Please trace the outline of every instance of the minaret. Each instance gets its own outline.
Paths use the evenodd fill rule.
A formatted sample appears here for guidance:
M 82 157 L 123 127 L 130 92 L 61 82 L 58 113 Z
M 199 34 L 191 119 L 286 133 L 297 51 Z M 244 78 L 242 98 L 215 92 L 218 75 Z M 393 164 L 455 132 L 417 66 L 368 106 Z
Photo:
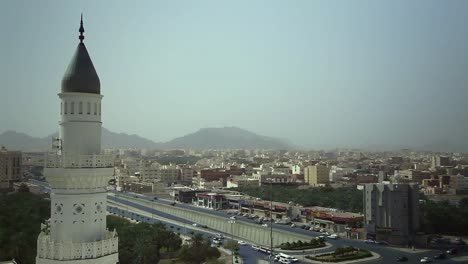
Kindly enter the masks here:
M 44 174 L 51 187 L 51 218 L 42 226 L 42 230 L 38 238 L 36 264 L 51 263 L 89 264 L 93 263 L 106 264 L 114 264 L 118 262 L 118 238 L 116 232 L 107 230 L 106 225 L 106 218 L 107 196 L 106 187 L 113 174 L 113 156 L 101 154 L 101 106 L 100 81 L 83 41 L 84 37 L 83 21 L 81 15 L 79 43 L 74 55 L 62 80 L 61 91 L 58 95 L 61 101 L 60 105 L 59 138 L 55 143 L 56 152 L 47 154 L 45 163 Z

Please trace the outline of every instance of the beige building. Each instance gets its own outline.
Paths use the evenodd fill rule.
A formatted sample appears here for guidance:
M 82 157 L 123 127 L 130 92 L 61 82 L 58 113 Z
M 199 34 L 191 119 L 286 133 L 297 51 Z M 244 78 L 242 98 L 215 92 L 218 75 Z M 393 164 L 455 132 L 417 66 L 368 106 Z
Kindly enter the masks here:
M 366 184 L 364 191 L 364 202 L 365 228 L 369 237 L 378 240 L 382 240 L 394 244 L 407 245 L 413 241 L 414 236 L 419 229 L 420 224 L 419 220 L 419 186 L 417 183 L 403 184 L 389 184 L 379 183 L 377 184 Z
M 0 188 L 11 188 L 13 183 L 21 179 L 22 172 L 21 168 L 22 164 L 22 155 L 20 151 L 8 151 L 3 145 L 0 150 Z
M 313 186 L 318 186 L 323 185 L 329 183 L 329 169 L 328 167 L 324 165 L 317 164 L 313 166 L 308 166 L 304 168 L 304 179 L 305 183 L 306 183 Z

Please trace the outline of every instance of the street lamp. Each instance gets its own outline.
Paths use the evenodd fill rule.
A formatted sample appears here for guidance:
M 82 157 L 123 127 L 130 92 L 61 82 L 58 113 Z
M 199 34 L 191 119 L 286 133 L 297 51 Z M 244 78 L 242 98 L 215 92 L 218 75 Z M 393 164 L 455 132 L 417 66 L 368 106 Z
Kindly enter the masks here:
M 233 255 L 234 250 L 234 246 L 233 231 L 233 224 L 237 223 L 233 220 L 229 220 L 228 222 L 230 225 L 230 230 L 231 236 L 232 246 L 233 246 L 231 250 L 231 255 L 232 263 L 234 263 L 234 253 Z

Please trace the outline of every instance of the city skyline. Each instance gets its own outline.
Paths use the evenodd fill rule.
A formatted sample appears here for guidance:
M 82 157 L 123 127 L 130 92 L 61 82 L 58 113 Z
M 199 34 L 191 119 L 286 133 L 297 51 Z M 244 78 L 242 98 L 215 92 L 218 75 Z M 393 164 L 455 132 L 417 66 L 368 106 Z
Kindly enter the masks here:
M 466 142 L 466 88 L 467 54 L 465 50 L 468 32 L 465 27 L 467 4 L 462 2 L 439 3 L 435 1 L 376 3 L 366 1 L 336 4 L 331 2 L 297 2 L 294 6 L 279 2 L 193 3 L 148 2 L 145 6 L 131 7 L 121 2 L 72 4 L 49 1 L 45 3 L 11 2 L 2 3 L 1 26 L 7 37 L 2 54 L 3 98 L 7 98 L 0 108 L 3 113 L 14 113 L 14 117 L 2 114 L 0 131 L 13 130 L 41 137 L 55 132 L 56 120 L 48 117 L 58 115 L 57 100 L 47 95 L 58 92 L 61 77 L 77 41 L 79 14 L 77 10 L 83 11 L 86 24 L 86 42 L 101 81 L 106 100 L 104 126 L 113 131 L 139 135 L 157 142 L 166 141 L 206 127 L 237 126 L 262 135 L 291 139 L 295 144 L 307 147 L 319 145 L 334 147 L 389 143 L 396 145 L 424 145 L 435 141 Z M 22 101 L 20 108 L 16 105 L 21 98 L 38 98 Z

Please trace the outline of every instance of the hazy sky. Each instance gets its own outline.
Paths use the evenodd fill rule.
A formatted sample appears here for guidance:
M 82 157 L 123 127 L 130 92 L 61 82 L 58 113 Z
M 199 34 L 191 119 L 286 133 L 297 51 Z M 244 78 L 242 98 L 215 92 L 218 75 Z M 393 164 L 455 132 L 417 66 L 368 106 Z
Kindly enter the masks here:
M 0 1 L 0 132 L 14 130 L 42 137 L 58 130 L 59 101 L 57 95 L 62 77 L 77 45 L 80 12 L 84 12 L 85 42 L 100 78 L 103 101 L 103 126 L 115 132 L 135 133 L 156 141 L 163 141 L 195 131 L 202 127 L 237 126 L 260 134 L 291 139 L 295 143 L 307 145 L 327 145 L 424 144 L 436 140 L 468 140 L 468 1 L 406 1 L 312 1 L 259 1 L 253 0 L 235 1 L 10 1 Z

